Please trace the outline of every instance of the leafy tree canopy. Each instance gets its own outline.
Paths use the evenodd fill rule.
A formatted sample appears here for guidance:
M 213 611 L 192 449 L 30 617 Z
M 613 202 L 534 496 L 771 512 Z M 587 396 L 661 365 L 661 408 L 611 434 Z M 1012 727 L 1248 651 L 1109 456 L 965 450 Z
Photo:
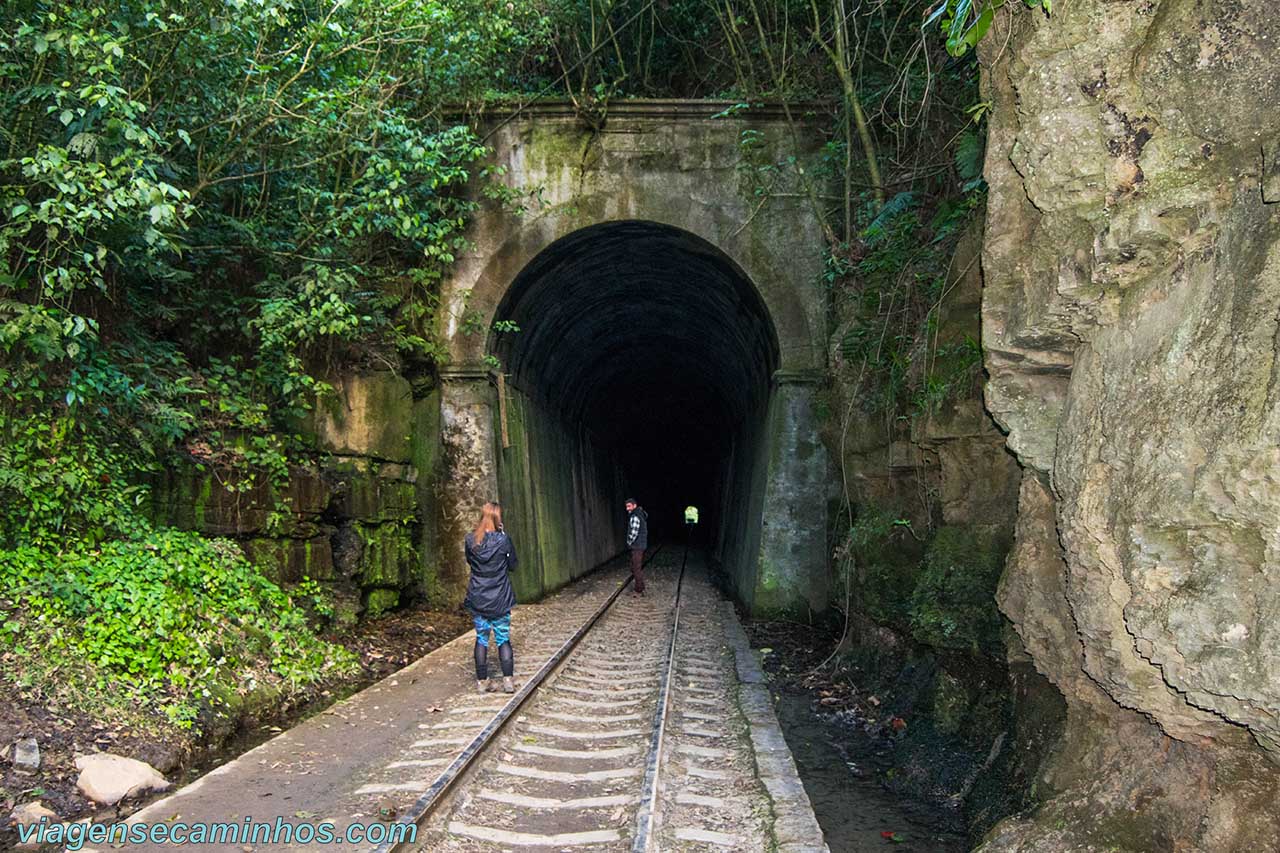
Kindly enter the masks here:
M 153 466 L 159 453 L 197 438 L 205 453 L 246 459 L 245 434 L 257 436 L 255 462 L 278 466 L 285 447 L 276 433 L 313 398 L 318 385 L 307 368 L 340 350 L 366 357 L 433 358 L 431 283 L 458 250 L 468 206 L 455 192 L 484 150 L 472 132 L 445 108 L 493 88 L 509 58 L 540 40 L 544 21 L 511 5 L 473 0 L 142 0 L 118 3 L 18 3 L 0 11 L 0 397 L 0 540 L 41 542 L 73 533 L 91 539 L 136 532 L 137 471 Z

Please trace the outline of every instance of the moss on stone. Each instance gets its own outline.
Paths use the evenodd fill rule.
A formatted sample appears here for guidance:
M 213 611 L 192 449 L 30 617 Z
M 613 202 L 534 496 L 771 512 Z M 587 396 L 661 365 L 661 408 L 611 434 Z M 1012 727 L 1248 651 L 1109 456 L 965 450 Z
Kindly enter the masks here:
M 364 604 L 366 617 L 375 618 L 398 606 L 400 595 L 399 590 L 384 588 L 377 588 L 366 591 Z
M 1002 618 L 995 602 L 995 593 L 1010 544 L 1008 536 L 1001 530 L 964 526 L 946 526 L 939 529 L 928 546 L 920 575 L 911 596 L 910 617 L 912 631 L 917 640 L 941 648 L 975 651 L 995 656 L 1002 652 Z
M 944 735 L 953 736 L 960 732 L 972 702 L 969 692 L 961 681 L 945 671 L 941 671 L 935 683 L 931 708 L 931 714 L 934 725 L 938 732 Z
M 508 426 L 507 430 L 508 446 L 500 449 L 498 470 L 499 488 L 504 500 L 506 526 L 515 543 L 520 560 L 517 571 L 512 574 L 512 582 L 518 601 L 534 601 L 544 593 L 541 553 L 535 542 L 535 522 L 529 470 L 529 440 L 525 402 L 519 391 L 509 387 L 507 397 Z M 501 436 L 500 423 L 497 429 Z
M 359 621 L 361 606 L 360 597 L 349 590 L 337 590 L 334 595 L 333 602 L 333 613 L 330 619 L 333 630 L 339 634 L 343 634 L 355 628 Z
M 441 559 L 442 545 L 439 532 L 439 510 L 436 489 L 442 478 L 441 461 L 441 415 L 439 389 L 424 390 L 424 396 L 414 401 L 411 449 L 412 465 L 416 475 L 415 482 L 418 530 L 416 545 L 420 560 L 418 570 L 424 593 L 432 606 L 442 606 L 445 602 L 441 580 Z
M 213 479 L 212 474 L 205 472 L 199 480 L 199 488 L 198 493 L 193 488 L 191 497 L 192 513 L 192 521 L 193 529 L 202 530 L 206 527 L 206 510 L 210 503 L 213 492 Z
M 417 470 L 403 465 L 404 471 L 391 471 L 401 476 L 384 476 L 384 470 L 394 466 L 373 466 L 364 459 L 360 463 L 346 461 L 332 467 L 333 475 L 340 480 L 335 508 L 344 517 L 370 522 L 381 521 L 411 521 L 417 517 L 419 508 L 416 481 Z
M 441 572 L 438 560 L 424 550 L 423 556 L 418 568 L 417 585 L 427 605 L 432 608 L 441 609 L 456 605 L 456 599 L 449 593 L 448 589 L 441 579 Z
M 391 523 L 373 525 L 357 523 L 356 530 L 362 542 L 360 573 L 360 585 L 365 588 L 372 587 L 403 588 L 416 572 L 417 554 L 413 544 L 411 528 L 407 524 Z
M 331 545 L 327 532 L 308 539 L 255 538 L 244 541 L 243 548 L 249 558 L 263 575 L 278 583 L 296 582 L 308 577 L 317 580 L 330 580 L 335 575 Z
M 909 534 L 899 514 L 884 507 L 867 507 L 862 510 L 851 529 L 849 542 L 854 570 L 852 597 L 861 611 L 877 622 L 905 628 L 909 622 L 912 595 L 916 582 L 921 554 L 919 542 Z
M 305 425 L 304 431 L 312 435 L 319 446 L 334 453 L 365 456 L 400 462 L 409 462 L 411 454 L 411 432 L 413 401 L 412 388 L 406 379 L 388 371 L 343 375 L 332 380 L 336 396 L 316 406 L 310 423 Z

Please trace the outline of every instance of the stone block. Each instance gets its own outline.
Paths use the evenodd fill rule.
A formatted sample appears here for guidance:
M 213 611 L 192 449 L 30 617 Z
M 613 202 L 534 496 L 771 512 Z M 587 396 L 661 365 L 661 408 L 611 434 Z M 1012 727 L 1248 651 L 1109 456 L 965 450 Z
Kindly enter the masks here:
M 400 592 L 394 589 L 376 588 L 365 593 L 365 616 L 371 618 L 378 617 L 399 604 Z
M 404 587 L 414 577 L 417 564 L 417 555 L 413 544 L 411 529 L 406 525 L 390 523 L 381 525 L 357 524 L 363 545 L 361 563 L 360 583 L 362 587 Z
M 352 579 L 361 588 L 367 590 L 373 588 L 404 589 L 419 580 L 422 574 L 421 563 L 413 539 L 413 527 L 402 523 L 369 524 L 361 522 L 347 522 L 340 527 L 333 539 L 335 565 L 338 574 Z
M 244 541 L 242 547 L 248 557 L 264 575 L 279 583 L 295 583 L 307 578 L 315 580 L 328 580 L 335 577 L 334 558 L 329 534 L 323 534 L 304 539 L 255 538 Z
M 338 454 L 370 457 L 381 460 L 400 462 L 411 462 L 411 438 L 413 419 L 412 387 L 405 378 L 390 372 L 344 375 L 328 379 L 336 392 L 332 398 L 320 401 L 307 427 L 321 448 Z
M 298 466 L 291 468 L 289 481 L 277 490 L 263 475 L 251 480 L 236 472 L 222 472 L 185 466 L 164 471 L 152 485 L 151 516 L 157 522 L 214 536 L 244 536 L 268 531 L 277 535 L 294 535 L 299 525 L 316 521 L 328 505 L 331 495 L 329 487 L 315 470 Z
M 326 466 L 326 472 L 333 485 L 334 496 L 333 507 L 341 517 L 370 522 L 414 520 L 418 516 L 417 471 L 413 466 L 395 463 L 379 464 L 370 460 L 356 457 L 340 459 Z

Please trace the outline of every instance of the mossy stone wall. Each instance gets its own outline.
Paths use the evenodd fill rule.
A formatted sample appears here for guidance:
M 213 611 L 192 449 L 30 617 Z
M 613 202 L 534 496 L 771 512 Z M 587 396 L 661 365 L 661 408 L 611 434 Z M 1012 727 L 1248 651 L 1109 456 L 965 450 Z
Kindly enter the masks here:
M 345 624 L 358 611 L 373 617 L 409 598 L 426 596 L 443 605 L 438 578 L 437 501 L 433 483 L 439 460 L 439 394 L 430 389 L 420 399 L 406 378 L 384 371 L 331 377 L 337 395 L 321 401 L 313 418 L 299 427 L 314 439 L 318 453 L 310 464 L 293 466 L 285 483 L 272 483 L 265 474 L 247 475 L 193 463 L 170 467 L 153 482 L 150 513 L 160 523 L 235 539 L 264 574 L 286 585 L 308 579 L 327 585 Z
M 529 602 L 561 587 L 623 550 L 624 515 L 620 510 L 622 495 L 616 463 L 587 433 L 569 434 L 563 422 L 520 390 L 509 385 L 505 387 L 506 447 L 502 446 L 502 409 L 495 407 L 499 488 L 503 498 L 504 523 L 515 545 L 521 563 L 513 578 L 518 600 Z

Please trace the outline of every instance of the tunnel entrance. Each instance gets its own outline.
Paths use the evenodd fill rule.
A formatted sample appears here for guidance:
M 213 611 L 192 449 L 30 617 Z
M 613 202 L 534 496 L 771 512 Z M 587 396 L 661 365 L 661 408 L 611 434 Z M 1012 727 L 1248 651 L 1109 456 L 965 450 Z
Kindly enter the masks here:
M 699 537 L 717 558 L 733 560 L 752 551 L 758 541 L 763 490 L 763 441 L 773 375 L 779 364 L 779 342 L 767 310 L 748 276 L 727 256 L 705 240 L 680 229 L 648 221 L 618 221 L 583 228 L 548 245 L 520 271 L 498 307 L 489 348 L 505 372 L 499 416 L 506 421 L 499 463 L 500 492 L 513 495 L 536 525 L 539 514 L 573 508 L 580 536 L 604 536 L 612 548 L 621 547 L 622 497 L 632 494 L 649 511 L 652 536 L 665 541 L 684 541 L 683 508 L 692 503 L 700 508 Z M 571 501 L 552 510 L 545 498 L 562 488 Z M 526 446 L 512 439 L 513 419 Z M 532 474 L 529 490 L 519 482 Z M 513 322 L 520 331 L 501 331 Z

